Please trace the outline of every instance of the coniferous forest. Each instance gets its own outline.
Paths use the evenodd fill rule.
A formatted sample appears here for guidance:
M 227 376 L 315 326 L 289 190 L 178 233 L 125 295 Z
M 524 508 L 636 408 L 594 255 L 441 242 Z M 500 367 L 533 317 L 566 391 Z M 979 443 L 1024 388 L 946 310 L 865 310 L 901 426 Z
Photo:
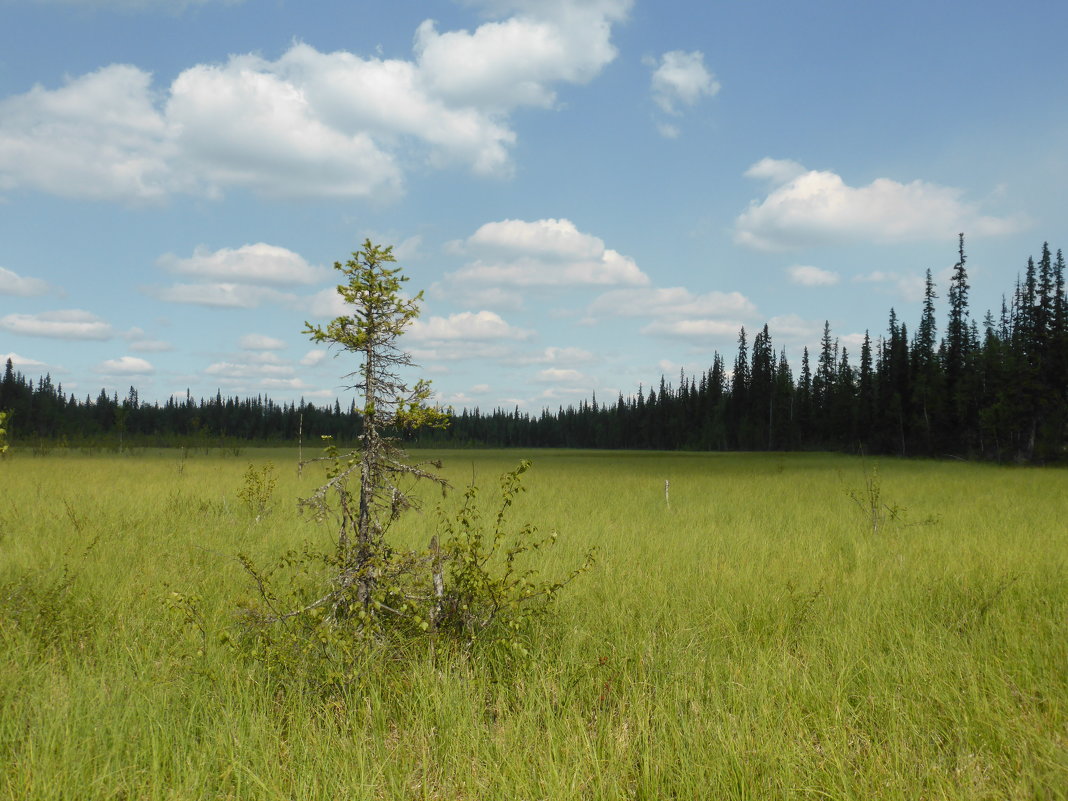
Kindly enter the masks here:
M 937 289 L 928 270 L 922 307 L 913 329 L 891 308 L 885 330 L 866 334 L 858 354 L 849 353 L 826 324 L 818 347 L 803 350 L 799 374 L 795 375 L 784 348 L 777 349 L 767 325 L 755 333 L 741 329 L 734 355 L 712 354 L 710 368 L 700 375 L 683 375 L 608 401 L 594 397 L 579 404 L 531 415 L 518 409 L 453 413 L 448 428 L 404 435 L 413 444 L 440 447 L 548 447 L 679 450 L 828 450 L 905 455 L 1047 462 L 1068 458 L 1068 304 L 1063 253 L 1043 245 L 1037 261 L 1032 257 L 997 311 L 987 311 L 979 322 L 970 310 L 963 234 L 958 259 L 947 289 L 948 317 L 936 319 Z M 317 440 L 322 433 L 352 442 L 362 430 L 356 407 L 277 404 L 267 398 L 170 399 L 164 404 L 141 402 L 134 387 L 124 399 L 102 390 L 96 398 L 69 395 L 48 376 L 29 381 L 8 360 L 0 387 L 0 409 L 13 412 L 9 427 L 12 441 L 48 443 L 124 442 L 143 445 L 202 444 L 265 441 Z

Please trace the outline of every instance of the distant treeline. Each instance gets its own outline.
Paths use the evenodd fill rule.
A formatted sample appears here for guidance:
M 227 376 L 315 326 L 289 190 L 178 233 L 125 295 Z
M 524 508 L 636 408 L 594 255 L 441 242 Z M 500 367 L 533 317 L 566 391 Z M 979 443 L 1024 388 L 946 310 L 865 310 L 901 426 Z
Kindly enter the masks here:
M 1032 257 L 997 315 L 987 311 L 981 328 L 970 315 L 963 239 L 947 292 L 949 312 L 941 338 L 935 314 L 936 288 L 928 269 L 920 320 L 912 335 L 891 308 L 886 334 L 873 339 L 866 331 L 856 365 L 826 324 L 817 353 L 804 349 L 799 376 L 794 376 L 784 349 L 776 351 L 766 324 L 751 340 L 743 328 L 732 364 L 715 352 L 710 369 L 698 376 L 680 375 L 676 385 L 662 377 L 658 385 L 605 404 L 593 399 L 533 416 L 517 409 L 483 413 L 478 408 L 454 415 L 447 429 L 418 432 L 413 443 L 426 446 L 549 447 L 722 450 L 779 450 L 826 449 L 858 452 L 1050 462 L 1068 457 L 1068 307 L 1063 254 L 1044 245 L 1037 263 Z M 278 405 L 266 398 L 171 399 L 164 405 L 140 403 L 134 387 L 123 400 L 102 390 L 96 400 L 69 397 L 46 376 L 34 384 L 15 371 L 9 359 L 0 388 L 0 408 L 13 410 L 13 439 L 79 440 L 119 436 L 143 444 L 209 443 L 214 440 L 279 441 L 330 434 L 342 442 L 354 442 L 362 430 L 356 407 L 318 407 L 304 402 Z
M 95 400 L 88 395 L 82 400 L 67 394 L 47 376 L 38 379 L 36 384 L 15 370 L 9 358 L 0 387 L 0 409 L 13 411 L 10 427 L 12 442 L 66 442 L 72 446 L 91 444 L 124 444 L 162 447 L 178 445 L 205 446 L 255 441 L 268 442 L 295 441 L 301 434 L 305 439 L 317 441 L 320 435 L 330 434 L 342 442 L 355 442 L 362 429 L 360 416 L 352 406 L 343 411 L 339 405 L 319 407 L 309 403 L 278 404 L 268 398 L 224 398 L 220 393 L 209 399 L 194 400 L 188 393 L 184 399 L 171 398 L 164 404 L 142 402 L 134 386 L 124 399 L 101 390 Z
M 935 313 L 936 288 L 928 269 L 920 319 L 913 335 L 891 308 L 887 332 L 874 339 L 866 332 L 856 364 L 826 324 L 817 353 L 803 352 L 799 376 L 794 376 L 784 350 L 775 351 L 767 325 L 751 339 L 743 328 L 732 364 L 716 353 L 708 370 L 699 376 L 680 375 L 676 385 L 661 377 L 659 385 L 605 404 L 592 400 L 534 416 L 515 410 L 465 411 L 454 418 L 448 430 L 422 433 L 420 441 L 513 446 L 547 446 L 644 449 L 753 450 L 831 449 L 855 452 L 1053 462 L 1068 457 L 1068 316 L 1063 254 L 1043 245 L 1038 261 L 1029 259 L 1010 296 L 1003 296 L 999 315 L 987 311 L 981 327 L 970 316 L 963 236 L 947 293 L 949 315 L 940 338 Z

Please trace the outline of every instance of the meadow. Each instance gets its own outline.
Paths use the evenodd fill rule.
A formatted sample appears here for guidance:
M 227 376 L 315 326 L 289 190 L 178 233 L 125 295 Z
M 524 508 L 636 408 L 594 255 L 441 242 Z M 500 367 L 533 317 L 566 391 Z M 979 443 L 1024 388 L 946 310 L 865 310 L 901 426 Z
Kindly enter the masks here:
M 0 799 L 909 799 L 1068 799 L 1068 472 L 1050 469 L 806 454 L 685 454 L 566 451 L 448 451 L 437 454 L 455 487 L 476 480 L 490 509 L 497 476 L 526 455 L 534 461 L 512 519 L 559 532 L 558 545 L 535 556 L 547 575 L 564 573 L 595 545 L 599 563 L 560 593 L 556 613 L 536 634 L 530 658 L 501 665 L 488 651 L 397 659 L 370 650 L 359 681 L 332 693 L 300 688 L 234 649 L 235 608 L 255 593 L 235 554 L 265 561 L 309 539 L 328 548 L 332 529 L 299 516 L 296 501 L 318 485 L 316 470 L 297 474 L 295 449 L 234 452 L 178 451 L 34 456 L 16 451 L 0 463 Z M 238 498 L 248 466 L 277 465 L 271 512 L 258 520 Z M 396 536 L 424 546 L 435 530 L 437 497 L 428 494 L 424 510 L 404 517 Z M 899 514 L 873 530 L 867 492 L 872 485 Z

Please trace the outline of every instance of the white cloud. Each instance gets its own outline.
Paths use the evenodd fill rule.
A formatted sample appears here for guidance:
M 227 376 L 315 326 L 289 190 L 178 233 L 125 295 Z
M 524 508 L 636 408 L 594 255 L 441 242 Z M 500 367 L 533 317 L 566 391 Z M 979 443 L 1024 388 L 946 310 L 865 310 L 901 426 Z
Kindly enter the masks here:
M 521 220 L 508 219 L 484 224 L 462 244 L 454 245 L 454 249 L 476 255 L 477 259 L 449 276 L 452 281 L 487 285 L 501 285 L 521 287 L 595 285 L 624 285 L 641 286 L 649 283 L 649 279 L 632 260 L 605 246 L 600 238 L 579 231 L 571 221 L 566 219 L 543 219 L 530 222 Z
M 21 356 L 13 351 L 0 356 L 0 365 L 6 365 L 7 360 L 11 361 L 14 367 L 25 367 L 38 368 L 47 366 L 46 363 L 26 357 Z
M 777 185 L 784 184 L 808 172 L 804 166 L 794 160 L 776 159 L 766 157 L 752 165 L 744 172 L 745 177 L 760 179 L 765 179 Z
M 365 197 L 375 195 L 393 197 L 400 191 L 401 175 L 393 156 L 382 149 L 368 131 L 356 125 L 331 124 L 327 117 L 331 109 L 315 106 L 316 84 L 339 59 L 368 64 L 349 54 L 322 54 L 307 45 L 295 44 L 277 63 L 253 56 L 234 56 L 223 66 L 198 65 L 181 73 L 172 85 L 166 107 L 167 120 L 175 127 L 183 161 L 194 171 L 208 190 L 216 193 L 229 186 L 245 187 L 269 196 Z M 358 76 L 350 76 L 354 93 L 361 90 Z
M 306 304 L 310 314 L 316 317 L 332 319 L 339 316 L 345 316 L 351 314 L 352 308 L 338 293 L 336 287 L 321 290 L 306 300 Z
M 537 354 L 519 357 L 516 361 L 520 364 L 538 364 L 577 365 L 590 364 L 596 361 L 597 357 L 591 352 L 577 347 L 553 347 L 546 348 L 541 352 Z
M 436 363 L 458 361 L 501 361 L 512 358 L 514 354 L 509 347 L 494 341 L 442 340 L 423 347 L 413 348 L 410 353 L 419 365 L 424 365 L 427 372 L 443 374 L 451 371 Z
M 776 316 L 767 321 L 769 332 L 775 342 L 784 339 L 790 342 L 814 344 L 823 334 L 824 321 L 817 321 L 807 320 L 796 314 L 789 314 Z
M 859 364 L 859 358 L 865 336 L 863 333 L 851 333 L 839 337 L 839 342 L 844 346 L 849 348 L 850 361 Z
M 123 356 L 119 358 L 107 360 L 98 365 L 95 369 L 96 372 L 108 375 L 146 375 L 154 373 L 155 369 L 152 364 L 141 358 L 129 356 Z
M 762 201 L 752 201 L 749 208 L 735 220 L 735 242 L 762 250 L 780 250 L 846 241 L 869 240 L 884 243 L 944 238 L 962 230 L 978 236 L 1010 234 L 1026 225 L 1024 217 L 995 217 L 982 215 L 977 206 L 963 201 L 963 191 L 918 180 L 903 184 L 888 178 L 879 178 L 864 187 L 849 187 L 839 175 L 829 171 L 804 170 L 794 162 L 763 159 L 748 170 L 747 176 L 771 179 L 773 189 Z
M 70 80 L 60 89 L 48 90 L 37 84 L 27 93 L 0 100 L 0 189 L 28 186 L 59 196 L 98 199 L 137 201 L 157 200 L 184 181 L 172 175 L 170 163 L 175 154 L 170 127 L 156 107 L 150 74 L 133 66 L 116 64 Z
M 643 317 L 653 319 L 640 329 L 643 334 L 705 340 L 731 337 L 745 321 L 755 316 L 756 308 L 750 300 L 740 293 L 713 291 L 698 295 L 683 287 L 655 289 L 627 289 L 611 291 L 598 297 L 588 308 L 588 319 L 593 320 L 609 317 Z
M 429 19 L 417 29 L 412 60 L 367 58 L 343 51 L 323 53 L 299 41 L 274 62 L 254 55 L 234 55 L 222 64 L 197 64 L 181 72 L 168 87 L 153 87 L 151 74 L 133 65 L 116 64 L 71 79 L 55 90 L 40 86 L 0 101 L 0 190 L 24 187 L 70 197 L 145 202 L 184 192 L 216 197 L 236 186 L 269 196 L 395 198 L 403 191 L 404 167 L 422 162 L 436 168 L 457 165 L 483 175 L 508 176 L 512 170 L 510 149 L 517 139 L 507 115 L 519 106 L 552 107 L 558 83 L 587 83 L 617 55 L 610 41 L 612 24 L 624 17 L 629 2 L 544 3 L 523 4 L 512 18 L 487 22 L 473 30 L 439 32 Z
M 752 317 L 757 309 L 750 300 L 740 293 L 713 291 L 698 295 L 683 287 L 667 288 L 629 289 L 612 290 L 598 297 L 589 307 L 589 313 L 595 317 L 612 316 L 640 317 L 647 316 L 704 317 Z
M 325 271 L 312 267 L 298 254 L 285 248 L 262 243 L 241 245 L 238 249 L 223 248 L 213 251 L 198 246 L 191 257 L 185 259 L 169 253 L 158 258 L 157 264 L 165 270 L 177 274 L 220 281 L 264 283 L 280 285 L 313 283 L 325 278 Z
M 300 378 L 265 378 L 260 380 L 259 386 L 266 388 L 291 389 L 297 390 L 310 388 L 310 386 Z
M 460 283 L 452 281 L 448 287 L 441 283 L 434 283 L 428 293 L 433 298 L 448 298 L 458 305 L 514 311 L 524 308 L 524 295 L 519 289 L 490 286 L 480 286 L 472 282 Z
M 418 319 L 414 320 L 406 335 L 415 341 L 425 342 L 462 341 L 491 341 L 528 339 L 533 332 L 513 327 L 497 314 L 491 311 L 484 310 L 477 312 L 464 312 L 451 315 L 447 317 L 433 316 L 424 321 Z
M 89 312 L 81 310 L 60 310 L 35 314 L 10 314 L 0 318 L 0 329 L 23 335 L 78 340 L 106 340 L 112 338 L 115 332 L 109 324 Z
M 832 286 L 839 282 L 840 276 L 835 272 L 813 266 L 803 265 L 795 265 L 788 268 L 787 272 L 792 283 L 804 286 L 814 287 L 819 286 Z
M 329 389 L 309 390 L 305 389 L 302 393 L 303 397 L 310 400 L 314 399 L 325 400 L 338 400 L 338 391 L 334 389 Z
M 164 352 L 173 350 L 174 348 L 172 344 L 168 342 L 160 340 L 150 340 L 139 339 L 130 342 L 129 349 L 138 352 Z
M 731 337 L 737 334 L 741 324 L 737 321 L 712 319 L 670 319 L 664 318 L 650 323 L 641 329 L 640 333 L 685 338 L 708 339 L 722 339 Z
M 48 283 L 40 279 L 21 276 L 0 266 L 0 294 L 23 296 L 32 296 L 46 294 L 51 290 Z
M 311 349 L 301 358 L 299 363 L 303 366 L 314 366 L 324 361 L 328 354 L 328 352 L 324 349 Z
M 286 348 L 286 344 L 284 341 L 261 334 L 248 334 L 241 337 L 240 342 L 240 347 L 244 350 L 274 350 Z
M 393 254 L 399 262 L 404 262 L 419 256 L 422 243 L 422 235 L 414 235 L 405 239 L 393 247 Z M 378 241 L 375 237 L 371 237 L 372 241 Z
M 578 396 L 588 397 L 590 391 L 588 387 L 584 386 L 553 386 L 546 389 L 538 395 L 538 399 L 544 401 L 572 401 Z M 519 404 L 522 406 L 527 404 Z
M 211 283 L 177 284 L 152 292 L 159 299 L 169 302 L 223 308 L 254 308 L 268 302 L 285 303 L 295 302 L 296 298 L 292 295 L 268 288 L 228 282 Z
M 229 379 L 261 378 L 290 376 L 295 372 L 292 366 L 284 364 L 260 364 L 243 361 L 224 361 L 214 363 L 205 368 L 204 373 L 207 375 Z
M 860 283 L 869 283 L 877 286 L 880 290 L 889 294 L 895 295 L 908 302 L 916 302 L 923 299 L 925 288 L 925 277 L 918 274 L 914 274 L 880 271 L 876 270 L 866 274 L 855 276 L 852 281 Z
M 653 99 L 665 113 L 676 115 L 680 113 L 680 105 L 693 106 L 704 96 L 714 96 L 721 88 L 718 82 L 705 66 L 703 53 L 699 51 L 687 52 L 677 50 L 664 53 L 652 76 L 651 83 Z
M 575 369 L 565 368 L 548 368 L 538 372 L 537 379 L 540 382 L 551 383 L 573 384 L 589 383 L 588 377 Z
M 550 107 L 556 98 L 551 85 L 562 82 L 583 84 L 593 79 L 618 54 L 611 42 L 611 23 L 625 17 L 629 2 L 532 2 L 510 6 L 519 14 L 508 19 L 485 23 L 472 33 L 466 30 L 438 33 L 432 20 L 423 21 L 417 32 L 415 48 L 423 77 L 433 94 L 455 104 L 503 110 L 518 106 Z

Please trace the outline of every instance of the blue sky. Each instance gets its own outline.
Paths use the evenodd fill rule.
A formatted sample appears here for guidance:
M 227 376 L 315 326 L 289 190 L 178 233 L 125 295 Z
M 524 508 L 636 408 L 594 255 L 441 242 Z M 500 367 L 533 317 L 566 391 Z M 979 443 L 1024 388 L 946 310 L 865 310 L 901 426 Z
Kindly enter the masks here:
M 29 376 L 47 373 L 79 397 L 136 386 L 143 397 L 267 394 L 278 400 L 349 401 L 341 376 L 356 366 L 302 337 L 303 323 L 335 316 L 333 261 L 346 259 L 367 238 L 394 246 L 414 291 L 425 291 L 423 316 L 404 339 L 443 400 L 456 406 L 552 408 L 596 394 L 606 400 L 667 376 L 706 370 L 716 349 L 732 360 L 739 326 L 753 334 L 765 323 L 794 364 L 818 342 L 825 319 L 855 357 L 865 328 L 879 336 L 892 306 L 911 328 L 918 316 L 924 270 L 933 270 L 943 301 L 960 231 L 966 232 L 974 315 L 995 307 L 1042 242 L 1068 248 L 1068 4 L 1046 2 L 840 2 L 620 0 L 344 0 L 0 0 L 0 354 Z

